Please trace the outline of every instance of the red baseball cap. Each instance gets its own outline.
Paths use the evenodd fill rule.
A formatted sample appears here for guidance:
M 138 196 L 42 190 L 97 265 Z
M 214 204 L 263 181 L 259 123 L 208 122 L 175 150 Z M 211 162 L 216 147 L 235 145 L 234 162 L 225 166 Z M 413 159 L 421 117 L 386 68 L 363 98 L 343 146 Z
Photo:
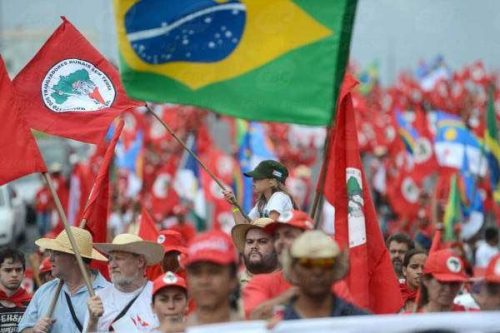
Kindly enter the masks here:
M 500 283 L 500 254 L 496 254 L 490 261 L 486 269 L 484 278 L 487 282 L 494 283 Z
M 185 279 L 178 275 L 170 271 L 169 271 L 164 274 L 161 275 L 153 281 L 153 289 L 152 296 L 154 297 L 155 294 L 162 289 L 168 287 L 178 287 L 182 288 L 187 291 L 187 287 Z
M 40 264 L 39 269 L 39 273 L 43 273 L 50 272 L 51 270 L 51 264 L 49 258 L 50 257 L 47 257 L 43 259 L 43 260 Z
M 227 265 L 238 262 L 238 254 L 230 236 L 223 232 L 222 231 L 214 230 L 197 235 L 190 243 L 187 250 L 187 258 L 183 259 L 183 264 L 185 267 L 198 262 L 210 262 L 221 265 Z
M 313 221 L 309 215 L 303 211 L 296 210 L 288 211 L 280 215 L 277 221 L 269 224 L 263 229 L 272 235 L 280 225 L 286 225 L 300 229 L 304 231 L 310 230 L 314 230 L 314 225 Z
M 464 271 L 464 265 L 460 257 L 456 255 L 449 249 L 442 250 L 436 251 L 430 254 L 425 263 L 423 272 L 426 274 L 431 274 L 437 280 L 443 282 L 466 282 L 468 279 Z
M 173 230 L 161 230 L 157 239 L 157 243 L 162 245 L 164 249 L 164 253 L 167 253 L 171 251 L 177 251 L 183 253 L 187 252 L 187 245 L 181 233 L 177 231 Z

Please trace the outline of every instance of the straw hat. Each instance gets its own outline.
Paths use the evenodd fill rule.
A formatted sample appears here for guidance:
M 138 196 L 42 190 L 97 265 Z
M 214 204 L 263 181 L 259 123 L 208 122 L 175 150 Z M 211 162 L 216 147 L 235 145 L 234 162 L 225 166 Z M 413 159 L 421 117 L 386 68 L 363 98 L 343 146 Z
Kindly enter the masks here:
M 75 239 L 79 252 L 82 257 L 102 261 L 107 261 L 106 257 L 100 254 L 99 252 L 92 248 L 92 237 L 89 231 L 81 228 L 74 227 L 70 227 L 73 235 Z M 35 244 L 42 248 L 55 251 L 72 254 L 75 254 L 73 250 L 67 234 L 64 229 L 55 239 L 49 238 L 42 238 L 35 241 Z
M 158 263 L 163 260 L 164 255 L 163 246 L 153 242 L 145 241 L 137 235 L 125 233 L 117 235 L 113 240 L 112 243 L 96 243 L 95 246 L 98 250 L 106 254 L 108 254 L 113 251 L 121 251 L 142 255 L 146 258 L 147 265 L 152 265 Z
M 284 251 L 282 255 L 283 271 L 288 280 L 290 279 L 293 260 L 302 258 L 315 259 L 335 258 L 335 263 L 333 269 L 335 272 L 335 281 L 341 280 L 348 272 L 349 266 L 347 250 L 341 251 L 341 250 L 335 240 L 321 230 L 313 230 L 311 231 L 306 231 L 296 238 L 288 251 Z
M 251 229 L 262 229 L 264 232 L 264 228 L 269 224 L 274 222 L 274 220 L 269 218 L 260 218 L 255 220 L 250 223 L 245 223 L 236 225 L 232 228 L 231 233 L 232 238 L 233 242 L 240 253 L 243 253 L 245 245 L 247 232 Z

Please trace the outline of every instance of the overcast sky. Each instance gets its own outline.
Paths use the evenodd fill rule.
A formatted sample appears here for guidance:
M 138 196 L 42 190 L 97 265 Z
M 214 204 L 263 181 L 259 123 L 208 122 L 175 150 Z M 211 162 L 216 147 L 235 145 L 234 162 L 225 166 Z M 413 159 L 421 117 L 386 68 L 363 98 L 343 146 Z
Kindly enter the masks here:
M 500 1 L 496 0 L 359 0 L 357 14 L 351 47 L 351 57 L 363 66 L 375 60 L 379 62 L 382 81 L 387 84 L 391 82 L 400 70 L 414 68 L 420 59 L 428 59 L 438 54 L 442 54 L 453 69 L 478 59 L 483 60 L 488 69 L 500 70 Z M 12 75 L 18 72 L 34 54 L 60 22 L 59 16 L 64 15 L 77 26 L 103 54 L 116 62 L 117 56 L 115 38 L 114 20 L 111 0 L 46 0 L 42 1 L 24 0 L 0 0 L 0 52 L 9 65 Z

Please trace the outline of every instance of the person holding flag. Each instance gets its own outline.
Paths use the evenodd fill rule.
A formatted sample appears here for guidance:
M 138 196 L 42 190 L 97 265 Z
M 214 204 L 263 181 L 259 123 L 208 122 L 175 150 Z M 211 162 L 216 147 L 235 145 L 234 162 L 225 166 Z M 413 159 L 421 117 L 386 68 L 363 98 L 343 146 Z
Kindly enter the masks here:
M 86 302 L 89 296 L 83 277 L 79 269 L 75 255 L 66 231 L 62 231 L 55 239 L 41 238 L 34 243 L 50 253 L 50 261 L 52 265 L 52 274 L 55 279 L 45 283 L 35 293 L 18 326 L 18 331 L 22 333 L 36 333 L 49 332 L 54 333 L 81 332 L 86 308 Z M 92 281 L 92 286 L 95 291 L 110 285 L 98 271 L 91 271 L 89 267 L 92 260 L 107 261 L 107 259 L 93 248 L 93 240 L 89 231 L 80 228 L 70 227 L 75 238 L 78 250 L 83 259 Z M 64 281 L 61 291 L 58 295 L 53 318 L 49 317 L 50 300 L 55 296 L 60 280 Z
M 285 185 L 285 182 L 289 174 L 287 168 L 279 162 L 272 160 L 265 160 L 258 164 L 255 169 L 243 175 L 253 178 L 253 184 L 254 190 L 257 196 L 257 200 L 255 205 L 249 213 L 249 218 L 253 220 L 264 217 L 270 218 L 276 221 L 281 215 L 297 208 L 292 196 L 288 191 Z M 236 224 L 248 223 L 238 208 L 233 208 L 233 214 Z M 223 192 L 226 200 L 232 204 L 237 201 L 232 191 L 227 189 Z

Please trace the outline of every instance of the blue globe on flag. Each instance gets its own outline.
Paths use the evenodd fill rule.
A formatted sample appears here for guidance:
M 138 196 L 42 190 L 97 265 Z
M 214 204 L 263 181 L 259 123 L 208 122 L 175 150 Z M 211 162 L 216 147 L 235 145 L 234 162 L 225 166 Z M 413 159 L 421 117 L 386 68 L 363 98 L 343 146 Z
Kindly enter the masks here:
M 147 63 L 152 64 L 162 64 L 179 61 L 211 63 L 225 59 L 235 50 L 239 43 L 244 31 L 246 19 L 246 6 L 238 0 L 223 1 L 203 0 L 144 0 L 138 2 L 129 9 L 125 16 L 125 27 L 128 40 L 137 56 Z

